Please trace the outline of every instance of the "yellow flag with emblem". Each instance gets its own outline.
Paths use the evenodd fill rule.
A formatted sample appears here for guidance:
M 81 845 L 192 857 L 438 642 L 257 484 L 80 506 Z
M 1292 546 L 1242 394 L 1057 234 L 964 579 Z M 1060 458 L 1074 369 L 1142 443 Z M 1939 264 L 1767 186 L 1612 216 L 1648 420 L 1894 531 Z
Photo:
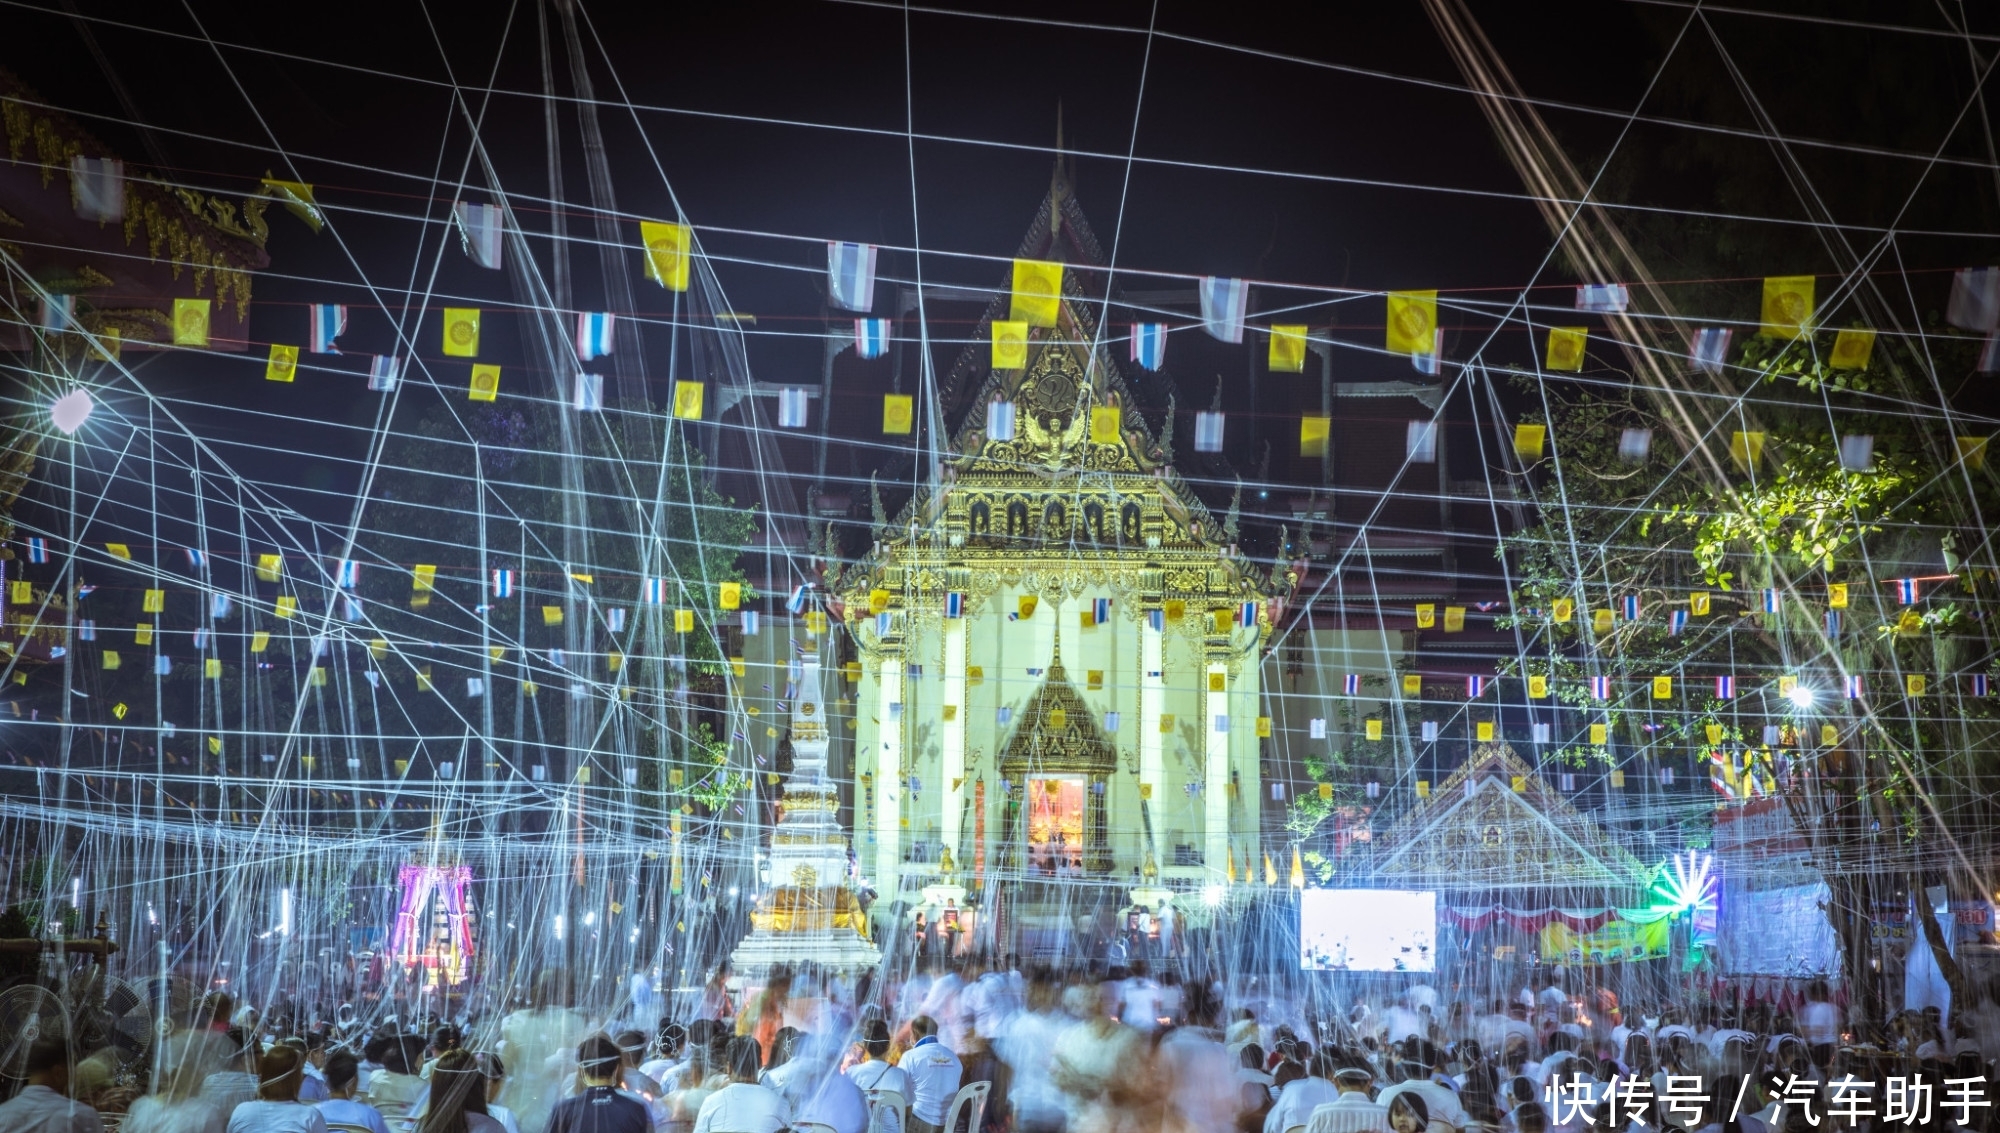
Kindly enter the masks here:
M 1116 444 L 1120 441 L 1121 408 L 1097 406 L 1091 408 L 1090 419 L 1090 438 L 1093 443 L 1102 444 Z
M 1651 686 L 1653 699 L 1670 699 L 1672 695 L 1672 677 L 1663 675 L 1652 678 Z
M 728 610 L 735 610 L 740 608 L 742 591 L 742 584 L 738 582 L 721 582 L 719 586 L 718 604 L 721 609 Z
M 283 566 L 283 555 L 272 553 L 265 553 L 259 555 L 256 573 L 259 580 L 266 582 L 277 582 L 282 574 Z
M 195 298 L 175 298 L 173 306 L 173 340 L 175 345 L 197 347 L 207 347 L 210 342 L 211 300 Z
M 1983 470 L 1988 437 L 1955 436 L 1955 442 L 1960 460 L 1970 468 L 1977 470 Z
M 153 613 L 162 613 L 164 609 L 164 597 L 165 591 L 161 589 L 148 589 L 143 592 L 142 603 L 142 612 Z
M 488 402 L 496 401 L 499 386 L 501 369 L 499 365 L 487 364 L 476 364 L 471 369 L 468 396 L 469 400 Z
M 1300 452 L 1302 456 L 1323 456 L 1327 453 L 1330 433 L 1330 418 L 1325 416 L 1305 416 L 1301 418 L 1300 435 Z
M 1733 462 L 1746 471 L 1756 466 L 1760 460 L 1765 441 L 1766 434 L 1762 432 L 1751 432 L 1737 431 L 1732 433 L 1730 444 L 1730 456 Z
M 270 346 L 265 377 L 267 381 L 290 383 L 294 381 L 298 362 L 299 348 L 294 345 L 274 344 Z
M 914 403 L 912 395 L 885 394 L 883 406 L 882 431 L 885 435 L 907 435 L 913 432 Z
M 1013 282 L 1010 309 L 1010 319 L 1033 326 L 1054 327 L 1059 309 L 1063 271 L 1062 263 L 1017 259 L 1013 263 Z
M 688 289 L 690 269 L 691 227 L 682 224 L 666 222 L 642 221 L 640 225 L 642 243 L 645 250 L 645 276 L 660 283 L 669 291 L 683 292 Z
M 1572 372 L 1581 370 L 1584 363 L 1588 332 L 1588 327 L 1552 327 L 1549 332 L 1545 357 L 1545 369 Z
M 1708 592 L 1698 591 L 1690 593 L 1690 615 L 1704 617 L 1709 615 L 1711 607 L 1711 597 Z
M 1437 291 L 1392 291 L 1387 294 L 1386 350 L 1398 354 L 1429 354 L 1436 349 L 1437 307 Z
M 1558 623 L 1568 623 L 1574 615 L 1574 600 L 1569 598 L 1558 598 L 1553 602 L 1552 609 L 1553 620 Z
M 1516 455 L 1524 460 L 1539 460 L 1543 455 L 1546 437 L 1546 425 L 1524 423 L 1516 425 L 1513 436 L 1513 444 Z
M 1831 609 L 1844 609 L 1849 607 L 1849 594 L 1848 583 L 1829 583 L 1828 588 L 1828 604 Z
M 1415 606 L 1415 624 L 1417 628 L 1422 629 L 1434 628 L 1436 619 L 1436 606 L 1432 603 L 1420 603 Z
M 1768 337 L 1795 338 L 1806 330 L 1814 312 L 1815 276 L 1793 276 L 1788 277 L 1767 277 L 1763 282 L 1759 335 Z
M 1422 677 L 1418 674 L 1404 674 L 1401 683 L 1402 692 L 1406 695 L 1422 695 Z
M 480 309 L 447 307 L 443 310 L 443 353 L 448 356 L 459 357 L 477 357 L 479 350 L 480 324 Z
M 1828 366 L 1832 369 L 1857 370 L 1866 369 L 1872 356 L 1876 335 L 1875 330 L 1851 328 L 1839 331 L 1828 359 Z
M 1531 674 L 1528 679 L 1528 695 L 1534 699 L 1542 699 L 1548 697 L 1548 677 L 1543 674 Z
M 1027 344 L 1029 323 L 1022 321 L 994 321 L 991 325 L 992 355 L 991 368 L 996 369 L 1020 369 L 1027 365 Z
M 1268 354 L 1268 369 L 1274 373 L 1303 373 L 1309 327 L 1302 325 L 1273 325 L 1270 329 L 1270 340 Z
M 675 386 L 673 413 L 677 419 L 696 420 L 703 418 L 705 385 L 699 382 L 677 381 Z
M 1589 726 L 1589 741 L 1592 745 L 1601 746 L 1606 745 L 1608 738 L 1608 725 L 1601 723 L 1594 723 Z

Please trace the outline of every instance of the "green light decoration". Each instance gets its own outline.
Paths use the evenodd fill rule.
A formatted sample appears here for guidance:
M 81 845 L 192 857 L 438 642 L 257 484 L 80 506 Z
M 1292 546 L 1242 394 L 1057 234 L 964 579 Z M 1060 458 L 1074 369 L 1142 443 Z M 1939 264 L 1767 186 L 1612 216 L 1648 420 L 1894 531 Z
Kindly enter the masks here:
M 1698 851 L 1690 850 L 1671 857 L 1659 867 L 1651 893 L 1653 903 L 1649 911 L 1658 916 L 1676 917 L 1693 912 L 1705 912 L 1712 918 L 1717 906 L 1719 882 L 1712 868 L 1712 856 Z

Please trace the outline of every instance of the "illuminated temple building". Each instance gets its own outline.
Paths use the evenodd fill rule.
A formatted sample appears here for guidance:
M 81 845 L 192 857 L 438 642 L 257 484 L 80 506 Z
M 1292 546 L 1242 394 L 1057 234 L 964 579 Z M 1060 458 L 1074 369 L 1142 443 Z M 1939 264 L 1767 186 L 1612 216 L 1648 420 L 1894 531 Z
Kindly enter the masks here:
M 1019 258 L 1067 263 L 1052 325 L 1030 327 L 1024 367 L 992 368 L 991 324 L 1008 318 L 1008 294 L 993 299 L 955 370 L 983 383 L 928 488 L 918 489 L 870 552 L 828 583 L 859 654 L 845 666 L 854 703 L 853 810 L 858 868 L 878 893 L 877 932 L 891 907 L 965 930 L 995 949 L 1055 948 L 1130 902 L 1156 903 L 1219 883 L 1260 852 L 1260 670 L 1272 625 L 1291 583 L 1237 554 L 1223 527 L 1176 473 L 1167 406 L 1140 406 L 1098 328 L 1099 305 L 1082 290 L 1096 247 L 1060 171 Z M 966 892 L 979 904 L 980 925 L 960 917 Z

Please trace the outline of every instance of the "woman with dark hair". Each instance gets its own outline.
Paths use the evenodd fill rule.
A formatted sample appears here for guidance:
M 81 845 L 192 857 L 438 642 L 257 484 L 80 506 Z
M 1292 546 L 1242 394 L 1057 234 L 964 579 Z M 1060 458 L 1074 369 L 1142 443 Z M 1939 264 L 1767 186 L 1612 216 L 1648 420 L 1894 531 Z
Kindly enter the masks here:
M 1388 1107 L 1388 1118 L 1394 1133 L 1426 1133 L 1430 1121 L 1428 1105 L 1421 1096 L 1412 1091 L 1396 1095 Z
M 320 1110 L 297 1100 L 305 1057 L 303 1051 L 287 1046 L 275 1046 L 259 1058 L 257 1097 L 236 1106 L 228 1121 L 227 1133 L 327 1133 L 327 1127 Z
M 487 1095 L 489 1080 L 476 1054 L 462 1049 L 451 1049 L 438 1058 L 433 1068 L 429 1100 L 417 1120 L 416 1133 L 505 1133 L 505 1127 L 488 1113 Z

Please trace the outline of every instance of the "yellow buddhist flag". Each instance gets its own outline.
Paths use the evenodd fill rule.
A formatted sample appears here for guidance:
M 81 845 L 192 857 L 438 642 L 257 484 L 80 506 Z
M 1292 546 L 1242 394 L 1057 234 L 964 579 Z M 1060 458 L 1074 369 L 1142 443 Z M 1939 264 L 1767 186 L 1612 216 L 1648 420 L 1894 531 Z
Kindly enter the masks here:
M 173 341 L 176 346 L 208 347 L 210 339 L 211 300 L 195 298 L 175 298 L 173 305 Z
M 113 713 L 116 719 L 123 720 L 129 712 L 129 706 L 123 702 L 118 702 L 113 707 Z
M 1475 727 L 1475 734 L 1478 742 L 1492 742 L 1495 732 L 1493 723 L 1489 721 L 1479 721 Z
M 1416 793 L 1418 798 L 1429 798 L 1431 793 L 1431 783 L 1427 780 L 1418 780 L 1416 784 Z
M 1752 432 L 1736 431 L 1731 434 L 1730 449 L 1731 459 L 1741 468 L 1747 471 L 1755 466 L 1760 460 L 1766 434 L 1762 432 Z
M 613 651 L 606 654 L 607 671 L 614 673 L 621 671 L 624 658 L 622 653 Z
M 1063 265 L 1059 263 L 1017 259 L 1013 263 L 1013 284 L 1009 319 L 1032 326 L 1053 327 L 1056 323 L 1062 287 Z
M 1060 707 L 1049 709 L 1046 718 L 1049 727 L 1059 730 L 1067 726 L 1067 712 Z
M 719 589 L 719 605 L 722 610 L 736 610 L 740 608 L 742 588 L 741 582 L 720 582 Z
M 956 720 L 957 716 L 957 705 L 945 705 L 943 708 L 943 719 L 948 722 Z
M 577 769 L 575 780 L 578 784 L 588 785 L 591 781 L 591 767 L 585 766 Z
M 1170 713 L 1163 713 L 1159 719 L 1159 732 L 1162 734 L 1172 734 L 1175 728 L 1175 716 Z
M 1528 695 L 1534 699 L 1542 699 L 1548 697 L 1548 677 L 1543 674 L 1531 674 L 1528 679 Z
M 324 217 L 316 202 L 312 185 L 301 182 L 282 180 L 266 177 L 261 180 L 266 194 L 278 200 L 286 209 L 305 223 L 316 233 L 323 229 Z
M 1608 725 L 1601 723 L 1594 723 L 1589 726 L 1589 741 L 1592 745 L 1603 746 L 1608 740 Z
M 1033 616 L 1038 606 L 1038 598 L 1034 595 L 1022 595 L 1017 602 L 1017 615 L 1019 619 L 1026 619 Z
M 1422 629 L 1435 628 L 1435 603 L 1420 603 L 1415 608 L 1415 623 L 1417 628 Z
M 733 675 L 740 678 L 745 676 L 747 668 L 747 663 L 745 658 L 741 656 L 734 656 L 729 659 Z
M 976 686 L 983 683 L 983 666 L 973 665 L 966 668 L 966 679 L 968 684 Z
M 1724 727 L 1718 723 L 1707 723 L 1704 730 L 1708 743 L 1712 745 L 1721 744 L 1724 734 Z
M 808 633 L 815 636 L 823 635 L 826 631 L 828 624 L 826 614 L 819 610 L 807 610 L 804 616 L 804 624 Z
M 1115 444 L 1120 442 L 1121 410 L 1117 407 L 1096 406 L 1090 410 L 1090 439 L 1094 444 Z
M 1777 680 L 1778 693 L 1780 697 L 1789 698 L 1797 687 L 1797 678 L 1793 676 L 1781 675 Z
M 1268 369 L 1274 373 L 1299 373 L 1303 371 L 1307 345 L 1308 327 L 1304 325 L 1273 325 L 1270 329 L 1270 338 L 1268 356 Z
M 1986 452 L 1986 447 L 1989 437 L 1956 436 L 1955 441 L 1960 460 L 1975 471 L 1983 469 Z
M 480 331 L 480 308 L 445 307 L 443 311 L 442 342 L 443 353 L 448 356 L 469 358 L 478 356 Z
M 1822 724 L 1820 728 L 1820 742 L 1822 746 L 1833 746 L 1839 742 L 1839 732 L 1837 726 L 1830 724 Z
M 1830 583 L 1828 587 L 1828 604 L 1831 609 L 1844 609 L 1849 607 L 1849 600 L 1848 583 Z
M 1513 435 L 1514 450 L 1517 456 L 1526 460 L 1539 460 L 1543 455 L 1546 436 L 1546 426 L 1541 424 L 1524 424 L 1516 425 Z
M 645 253 L 645 277 L 661 283 L 669 291 L 683 292 L 688 289 L 690 270 L 691 228 L 683 224 L 664 222 L 642 221 L 639 226 Z
M 1794 276 L 1790 277 L 1767 277 L 1764 281 L 1759 334 L 1768 337 L 1795 338 L 1806 330 L 1813 315 L 1815 276 Z
M 428 592 L 434 590 L 436 572 L 437 568 L 435 564 L 420 564 L 414 564 L 412 572 L 413 592 Z
M 869 597 L 869 614 L 878 614 L 887 610 L 892 596 L 888 590 L 878 588 L 870 590 Z
M 1170 622 L 1178 622 L 1184 618 L 1187 604 L 1181 599 L 1167 599 L 1163 604 L 1163 610 L 1166 620 Z
M 1256 720 L 1256 735 L 1260 738 L 1269 738 L 1272 734 L 1272 719 L 1267 716 L 1258 716 Z
M 324 687 L 327 683 L 327 669 L 322 666 L 316 666 L 309 670 L 309 685 L 315 687 Z
M 495 364 L 475 364 L 471 369 L 468 391 L 468 399 L 474 401 L 491 402 L 496 401 L 500 381 L 501 367 Z
M 298 361 L 299 351 L 298 346 L 273 343 L 270 347 L 265 377 L 267 381 L 290 383 L 294 381 Z
M 676 609 L 674 613 L 674 627 L 676 633 L 685 634 L 694 632 L 695 626 L 695 612 L 690 609 Z
M 1436 350 L 1437 314 L 1437 291 L 1391 291 L 1387 295 L 1386 330 L 1386 350 L 1397 354 L 1429 354 Z
M 416 691 L 433 691 L 432 676 L 432 667 L 427 665 L 419 668 L 416 674 Z M 399 760 L 398 772 L 401 774 L 403 761 Z
M 704 409 L 704 384 L 699 382 L 676 381 L 673 405 L 673 415 L 677 418 L 687 420 L 697 420 L 702 418 Z
M 1515 775 L 1510 777 L 1510 789 L 1515 793 L 1524 793 L 1527 785 L 1527 780 L 1526 776 Z
M 1365 738 L 1371 741 L 1380 741 L 1383 737 L 1383 721 L 1378 718 L 1365 719 Z
M 112 557 L 125 561 L 131 561 L 132 555 L 128 545 L 121 543 L 106 543 L 105 547 L 108 554 Z
M 1229 611 L 1219 610 L 1212 613 L 1213 632 L 1220 634 L 1227 634 L 1234 624 L 1233 616 Z
M 1697 591 L 1690 594 L 1690 613 L 1694 616 L 1708 616 L 1710 612 L 1710 593 L 1702 591 Z
M 1207 676 L 1208 692 L 1217 693 L 1226 691 L 1226 675 L 1221 672 L 1210 672 Z
M 1303 416 L 1300 422 L 1300 452 L 1302 456 L 1324 456 L 1327 452 L 1330 433 L 1330 417 L 1322 416 Z
M 259 580 L 266 582 L 278 582 L 282 573 L 284 560 L 282 555 L 273 553 L 259 554 L 256 573 Z
M 1670 699 L 1672 695 L 1672 676 L 1663 675 L 1652 678 L 1651 686 L 1653 699 Z
M 102 668 L 106 670 L 116 670 L 120 668 L 122 663 L 119 653 L 113 650 L 103 650 L 101 656 Z
M 1086 690 L 1102 690 L 1104 682 L 1104 672 L 1100 670 L 1087 670 L 1086 677 Z
M 907 435 L 913 432 L 913 399 L 912 395 L 885 394 L 883 403 L 882 432 L 886 435 Z
M 1625 772 L 1619 769 L 1615 769 L 1610 772 L 1610 786 L 1614 789 L 1624 789 L 1626 785 L 1626 779 Z
M 1875 330 L 1850 328 L 1838 331 L 1827 365 L 1831 369 L 1854 370 L 1866 369 L 1869 363 L 1876 337 Z
M 269 631 L 253 631 L 250 643 L 250 652 L 260 654 L 267 650 L 271 637 Z M 386 640 L 383 644 L 386 653 Z M 377 654 L 378 659 L 382 654 Z
M 504 658 L 506 653 L 506 646 L 488 646 L 489 660 L 495 663 L 501 662 Z
M 1422 677 L 1417 674 L 1404 674 L 1401 679 L 1402 692 L 1406 695 L 1420 695 L 1422 691 Z
M 1444 611 L 1443 628 L 1445 633 L 1455 633 L 1462 632 L 1464 628 L 1465 607 L 1447 606 Z
M 1545 369 L 1572 372 L 1581 370 L 1584 362 L 1588 331 L 1588 327 L 1554 327 L 1549 330 L 1545 358 Z
M 1558 623 L 1566 624 L 1572 619 L 1574 612 L 1574 600 L 1569 598 L 1558 598 L 1553 602 L 1552 609 L 1553 620 Z
M 297 611 L 297 598 L 289 595 L 281 595 L 276 598 L 274 605 L 274 615 L 281 619 L 290 619 Z
M 1607 608 L 1601 608 L 1593 611 L 1592 616 L 1592 628 L 1595 633 L 1603 634 L 1611 632 L 1613 627 L 1613 611 Z
M 151 613 L 162 613 L 164 609 L 164 597 L 165 591 L 161 589 L 148 589 L 143 592 L 142 601 L 142 612 Z M 24 582 L 15 584 L 24 587 L 30 585 Z
M 1330 800 L 1333 796 L 1333 788 L 1332 783 L 1317 783 L 1317 792 L 1320 799 L 1325 800 Z
M 1020 321 L 994 321 L 991 325 L 992 358 L 991 369 L 1019 369 L 1027 366 L 1028 323 Z
M 848 683 L 858 683 L 862 675 L 862 665 L 857 661 L 844 662 L 842 669 L 843 674 Z
M 17 580 L 10 583 L 10 593 L 12 605 L 30 605 L 34 603 L 33 584 L 26 580 Z
M 1920 674 L 1907 674 L 1905 679 L 1906 695 L 1913 697 L 1919 697 L 1925 695 L 1927 687 L 1927 676 Z
M 554 626 L 563 624 L 564 618 L 564 610 L 562 606 L 546 605 L 541 608 L 545 626 Z

